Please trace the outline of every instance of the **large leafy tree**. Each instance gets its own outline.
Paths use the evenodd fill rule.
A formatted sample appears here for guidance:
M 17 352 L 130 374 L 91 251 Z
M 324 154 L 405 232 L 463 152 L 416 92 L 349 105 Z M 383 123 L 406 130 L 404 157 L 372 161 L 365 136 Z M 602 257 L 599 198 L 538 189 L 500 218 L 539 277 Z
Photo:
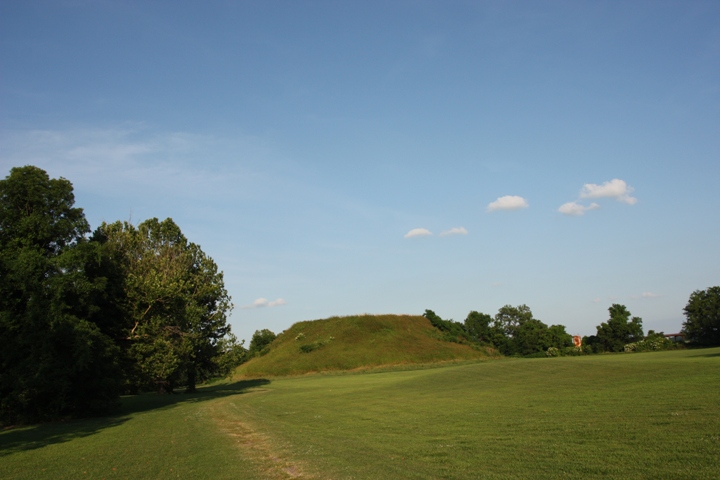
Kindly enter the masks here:
M 686 316 L 686 320 L 683 324 L 683 330 L 689 341 L 704 345 L 720 345 L 720 286 L 715 286 L 704 290 L 697 290 L 690 295 L 689 300 L 684 310 Z
M 529 333 L 530 328 L 521 329 L 526 323 L 534 319 L 529 307 L 525 304 L 515 307 L 510 305 L 506 305 L 500 308 L 494 318 L 492 329 L 494 338 L 493 342 L 503 354 L 507 355 L 522 354 L 520 351 L 520 343 L 525 343 L 521 337 L 524 334 Z
M 564 325 L 554 325 L 549 327 L 543 322 L 534 318 L 531 309 L 526 305 L 520 305 L 516 307 L 506 305 L 501 307 L 495 317 L 490 330 L 495 345 L 506 355 L 521 355 L 526 356 L 545 352 L 549 347 L 562 348 L 572 345 L 572 337 L 566 333 Z
M 619 352 L 623 351 L 625 345 L 631 343 L 643 340 L 644 338 L 642 326 L 642 319 L 639 317 L 631 317 L 631 314 L 624 305 L 614 304 L 609 308 L 610 319 L 606 322 L 604 322 L 597 326 L 596 345 L 601 347 L 604 351 Z
M 129 375 L 135 388 L 154 387 L 161 391 L 170 391 L 179 386 L 187 386 L 188 391 L 194 391 L 196 384 L 219 372 L 218 358 L 223 352 L 223 345 L 220 341 L 230 330 L 226 316 L 232 307 L 230 298 L 224 286 L 223 276 L 212 259 L 196 244 L 188 242 L 178 226 L 169 218 L 163 221 L 153 218 L 141 223 L 136 227 L 126 222 L 104 224 L 94 233 L 108 253 L 120 267 L 123 273 L 124 304 L 122 308 L 126 314 L 125 333 L 126 351 L 133 367 Z
M 568 334 L 564 325 L 553 325 L 548 328 L 550 342 L 551 346 L 558 348 L 563 348 L 570 347 L 574 346 L 573 339 L 572 335 Z
M 491 328 L 492 316 L 475 311 L 470 311 L 464 322 L 464 326 L 466 331 L 472 340 L 481 343 L 488 344 L 492 344 L 493 342 L 494 333 Z
M 2 422 L 21 422 L 105 412 L 115 406 L 119 392 L 119 372 L 117 362 L 117 346 L 94 321 L 98 316 L 97 299 L 105 288 L 106 279 L 100 275 L 97 245 L 86 241 L 85 234 L 90 230 L 81 208 L 75 208 L 72 184 L 66 179 L 50 179 L 46 172 L 36 167 L 28 166 L 13 169 L 0 184 L 0 415 Z

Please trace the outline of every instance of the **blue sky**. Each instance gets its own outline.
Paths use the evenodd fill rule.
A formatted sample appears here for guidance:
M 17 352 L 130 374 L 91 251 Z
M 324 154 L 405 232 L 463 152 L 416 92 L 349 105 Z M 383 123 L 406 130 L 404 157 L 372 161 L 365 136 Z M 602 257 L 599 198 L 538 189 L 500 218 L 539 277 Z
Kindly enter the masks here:
M 593 334 L 612 303 L 621 303 L 643 319 L 645 329 L 679 331 L 689 293 L 720 283 L 720 3 L 713 1 L 535 1 L 208 1 L 204 2 L 58 0 L 26 2 L 0 1 L 0 173 L 5 177 L 11 167 L 32 164 L 73 181 L 77 199 L 93 228 L 106 221 L 170 217 L 220 265 L 235 306 L 231 321 L 235 334 L 248 340 L 255 329 L 284 330 L 296 321 L 362 313 L 421 313 L 428 308 L 461 322 L 471 309 L 493 314 L 505 304 L 527 304 L 547 324 L 564 324 L 572 334 Z

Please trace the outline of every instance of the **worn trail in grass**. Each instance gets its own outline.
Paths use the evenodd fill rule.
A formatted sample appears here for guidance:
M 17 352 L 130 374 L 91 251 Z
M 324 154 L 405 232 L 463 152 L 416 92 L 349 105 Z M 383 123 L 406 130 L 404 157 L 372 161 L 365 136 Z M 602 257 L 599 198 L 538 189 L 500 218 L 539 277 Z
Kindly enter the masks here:
M 717 478 L 720 462 L 720 349 L 529 360 L 517 359 L 394 372 L 319 375 L 210 387 L 195 395 L 156 396 L 146 395 L 125 399 L 125 413 L 117 417 L 39 426 L 0 432 L 0 478 L 463 478 Z

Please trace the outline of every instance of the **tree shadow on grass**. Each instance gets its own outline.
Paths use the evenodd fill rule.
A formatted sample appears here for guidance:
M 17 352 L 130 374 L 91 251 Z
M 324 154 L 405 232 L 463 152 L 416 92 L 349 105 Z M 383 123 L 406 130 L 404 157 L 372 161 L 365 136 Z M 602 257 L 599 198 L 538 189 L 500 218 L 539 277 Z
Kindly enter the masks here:
M 190 394 L 159 394 L 151 393 L 121 397 L 121 405 L 117 413 L 104 417 L 91 418 L 54 422 L 10 429 L 0 433 L 0 458 L 18 452 L 42 448 L 49 445 L 61 443 L 89 436 L 107 429 L 121 425 L 129 420 L 136 414 L 153 410 L 173 408 L 180 405 L 191 403 L 197 403 L 235 395 L 248 393 L 249 390 L 269 384 L 270 380 L 262 379 L 256 379 L 228 383 L 224 383 L 198 388 L 197 392 Z
M 718 353 L 707 353 L 703 354 L 689 355 L 689 357 L 720 357 L 720 352 L 716 352 Z

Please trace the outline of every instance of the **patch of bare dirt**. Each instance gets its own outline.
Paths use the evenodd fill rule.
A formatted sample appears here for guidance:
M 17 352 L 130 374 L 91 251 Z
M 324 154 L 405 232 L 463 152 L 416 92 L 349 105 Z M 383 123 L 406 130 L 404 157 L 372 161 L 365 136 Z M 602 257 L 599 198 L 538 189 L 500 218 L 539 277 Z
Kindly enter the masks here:
M 314 478 L 305 472 L 300 462 L 289 460 L 286 455 L 273 439 L 262 433 L 248 421 L 248 416 L 241 408 L 225 399 L 221 399 L 207 404 L 210 415 L 218 428 L 223 434 L 234 439 L 243 456 L 258 466 L 259 472 L 268 479 L 289 479 L 300 478 L 307 479 Z

